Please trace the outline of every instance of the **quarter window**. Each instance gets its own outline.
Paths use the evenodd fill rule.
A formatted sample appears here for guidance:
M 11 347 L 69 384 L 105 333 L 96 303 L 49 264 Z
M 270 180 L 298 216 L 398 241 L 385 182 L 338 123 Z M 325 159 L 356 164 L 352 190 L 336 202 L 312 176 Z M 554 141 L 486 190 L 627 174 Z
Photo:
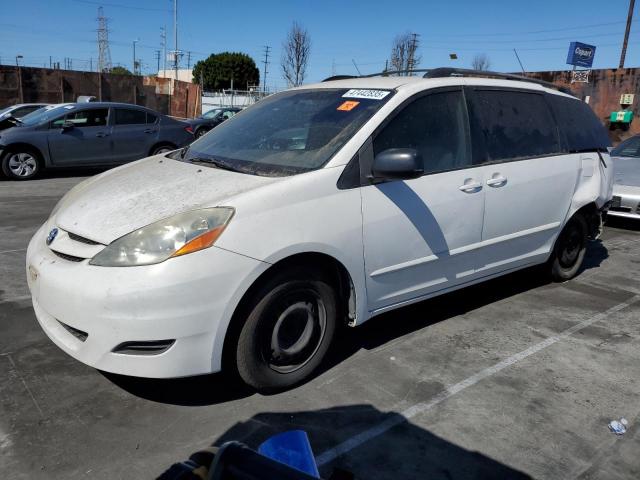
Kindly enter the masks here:
M 578 152 L 594 150 L 604 150 L 611 145 L 608 135 L 602 123 L 596 116 L 591 108 L 585 103 L 577 99 L 565 97 L 558 95 L 550 95 L 550 101 L 559 125 L 564 134 L 567 143 L 566 147 L 569 152 Z
M 146 112 L 142 110 L 132 109 L 125 109 L 117 108 L 115 111 L 115 124 L 118 125 L 145 124 L 146 122 Z
M 486 147 L 487 161 L 501 161 L 555 154 L 561 151 L 556 124 L 542 94 L 512 91 L 484 90 L 475 90 L 471 104 L 472 115 L 483 139 Z
M 157 116 L 151 113 L 147 112 L 146 117 L 146 123 L 149 124 L 153 124 L 156 122 L 157 118 Z
M 373 141 L 374 155 L 391 148 L 411 148 L 417 150 L 423 157 L 425 173 L 432 173 L 462 168 L 470 165 L 470 145 L 468 131 L 468 121 L 463 97 L 460 91 L 429 94 L 414 101 L 405 108 L 396 116 L 390 122 Z

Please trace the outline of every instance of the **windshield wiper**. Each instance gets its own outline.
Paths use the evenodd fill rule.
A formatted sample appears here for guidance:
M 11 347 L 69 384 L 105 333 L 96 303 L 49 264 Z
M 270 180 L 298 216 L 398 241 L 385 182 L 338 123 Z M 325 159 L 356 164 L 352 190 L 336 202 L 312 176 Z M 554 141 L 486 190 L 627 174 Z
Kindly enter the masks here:
M 233 167 L 226 163 L 221 161 L 214 158 L 209 158 L 193 157 L 185 160 L 192 163 L 205 163 L 214 165 L 217 168 L 230 171 L 237 172 L 241 172 L 241 170 Z

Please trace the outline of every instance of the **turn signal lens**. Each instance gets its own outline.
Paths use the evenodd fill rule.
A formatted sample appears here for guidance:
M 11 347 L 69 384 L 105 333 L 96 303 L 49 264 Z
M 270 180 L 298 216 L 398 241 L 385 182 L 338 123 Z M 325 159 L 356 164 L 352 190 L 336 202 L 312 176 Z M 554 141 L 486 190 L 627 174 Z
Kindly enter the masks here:
M 217 239 L 225 229 L 226 225 L 222 225 L 195 238 L 187 243 L 173 254 L 172 257 L 175 257 L 198 251 L 212 246 Z

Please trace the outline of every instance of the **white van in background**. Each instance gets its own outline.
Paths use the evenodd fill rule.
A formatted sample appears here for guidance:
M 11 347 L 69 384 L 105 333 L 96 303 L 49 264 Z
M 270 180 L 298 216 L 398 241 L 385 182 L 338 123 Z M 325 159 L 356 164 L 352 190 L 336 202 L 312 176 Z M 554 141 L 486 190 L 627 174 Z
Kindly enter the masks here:
M 568 280 L 580 270 L 588 239 L 599 235 L 602 213 L 611 197 L 612 178 L 606 131 L 586 104 L 547 85 L 506 75 L 436 68 L 422 78 L 411 76 L 337 79 L 272 95 L 239 113 L 181 151 L 151 157 L 103 173 L 76 186 L 60 202 L 30 242 L 27 255 L 28 279 L 36 315 L 45 332 L 62 350 L 100 370 L 145 377 L 179 377 L 219 371 L 223 367 L 237 368 L 244 381 L 262 392 L 286 388 L 306 380 L 320 364 L 341 324 L 360 325 L 377 314 L 527 267 L 546 263 L 554 280 Z

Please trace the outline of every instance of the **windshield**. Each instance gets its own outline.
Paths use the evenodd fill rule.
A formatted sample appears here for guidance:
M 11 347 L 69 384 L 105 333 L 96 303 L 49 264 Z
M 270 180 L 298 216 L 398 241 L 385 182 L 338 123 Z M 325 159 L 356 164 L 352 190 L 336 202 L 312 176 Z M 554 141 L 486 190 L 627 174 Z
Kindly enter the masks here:
M 296 174 L 321 168 L 391 96 L 391 92 L 387 90 L 320 89 L 316 90 L 294 90 L 270 96 L 224 122 L 209 133 L 193 143 L 183 155 L 183 161 L 209 161 L 219 167 L 257 175 L 280 176 Z
M 640 136 L 636 136 L 628 139 L 623 142 L 611 151 L 611 156 L 630 157 L 640 157 Z
M 70 110 L 74 108 L 74 105 L 62 105 L 52 108 L 44 107 L 35 111 L 21 119 L 21 123 L 26 126 L 32 126 L 48 122 L 65 114 Z

